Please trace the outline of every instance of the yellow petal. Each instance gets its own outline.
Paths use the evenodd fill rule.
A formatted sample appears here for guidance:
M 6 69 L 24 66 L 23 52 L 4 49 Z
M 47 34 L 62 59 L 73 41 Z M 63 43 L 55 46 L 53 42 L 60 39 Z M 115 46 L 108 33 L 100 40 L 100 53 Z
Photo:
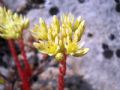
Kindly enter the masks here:
M 55 44 L 58 45 L 59 43 L 59 39 L 57 35 L 55 38 Z
M 38 25 L 36 24 L 33 30 L 31 30 L 32 34 L 33 37 L 37 39 L 43 40 L 47 40 L 48 39 L 47 35 L 47 31 L 46 33 L 45 28 L 43 30 L 43 26 L 42 28 Z
M 66 32 L 67 36 L 73 37 L 72 36 L 72 28 L 70 27 L 66 27 Z
M 33 45 L 35 48 L 39 49 L 41 46 L 41 44 L 34 42 Z
M 47 32 L 47 27 L 45 21 L 41 18 L 40 17 L 39 21 L 41 28 L 42 31 Z
M 85 21 L 83 20 L 80 24 L 78 28 L 79 32 L 78 38 L 79 40 L 77 41 L 80 41 L 83 34 L 85 30 Z
M 56 15 L 54 15 L 53 18 L 53 23 L 56 27 L 57 28 L 57 32 L 59 32 L 59 30 L 60 26 L 59 21 Z
M 66 44 L 66 50 L 67 54 L 74 53 L 78 50 L 78 46 L 77 43 L 73 42 L 70 42 L 70 44 L 69 42 L 67 46 Z
M 64 52 L 64 49 L 65 47 L 62 40 L 60 38 L 59 43 L 61 53 L 62 52 Z
M 75 31 L 77 29 L 80 24 L 82 20 L 81 16 L 79 16 L 75 22 L 73 27 L 73 31 Z
M 48 54 L 48 55 L 52 56 L 50 55 L 54 55 L 59 51 L 60 47 L 56 44 L 52 43 L 54 42 L 50 42 L 46 44 L 48 45 L 45 46 L 45 50 Z
M 72 55 L 76 57 L 84 56 L 89 50 L 89 48 L 83 48 L 79 50 L 73 54 L 72 52 Z
M 23 25 L 23 29 L 24 29 L 28 28 L 30 21 L 29 23 L 29 19 L 25 19 L 25 17 L 23 22 L 24 24 Z

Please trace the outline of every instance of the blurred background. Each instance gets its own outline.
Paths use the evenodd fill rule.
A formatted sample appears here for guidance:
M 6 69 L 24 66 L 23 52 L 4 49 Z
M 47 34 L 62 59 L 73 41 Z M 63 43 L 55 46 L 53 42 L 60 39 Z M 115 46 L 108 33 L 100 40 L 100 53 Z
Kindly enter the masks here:
M 85 41 L 85 47 L 91 48 L 88 54 L 83 57 L 77 58 L 70 56 L 67 59 L 67 72 L 65 78 L 65 90 L 120 90 L 120 0 L 0 0 L 0 5 L 12 10 L 14 12 L 16 12 L 25 16 L 30 19 L 30 25 L 29 29 L 31 29 L 34 25 L 34 24 L 38 23 L 39 17 L 41 17 L 45 19 L 47 23 L 51 22 L 52 16 L 56 14 L 59 18 L 61 14 L 71 12 L 76 17 L 81 16 L 85 19 L 86 23 L 86 31 L 84 36 L 83 37 L 81 42 Z M 24 33 L 25 48 L 29 62 L 33 70 L 33 76 L 31 79 L 31 90 L 57 90 L 58 65 L 58 63 L 54 62 L 54 58 L 53 57 L 49 57 L 45 55 L 40 54 L 34 47 L 33 49 L 32 42 L 34 41 L 29 32 L 27 29 Z M 19 79 L 15 65 L 7 44 L 6 40 L 0 38 L 0 90 L 11 90 L 10 87 L 13 87 L 13 90 L 20 90 L 21 81 Z M 18 48 L 18 44 L 16 41 L 16 49 L 20 60 L 22 60 L 23 59 L 20 53 L 19 46 Z

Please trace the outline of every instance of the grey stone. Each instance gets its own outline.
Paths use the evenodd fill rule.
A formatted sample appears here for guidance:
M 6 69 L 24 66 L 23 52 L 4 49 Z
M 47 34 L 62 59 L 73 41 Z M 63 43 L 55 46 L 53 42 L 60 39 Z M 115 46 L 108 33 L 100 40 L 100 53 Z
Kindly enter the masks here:
M 18 11 L 18 12 L 24 8 L 26 7 L 27 1 L 28 0 L 3 0 L 4 4 L 13 11 Z

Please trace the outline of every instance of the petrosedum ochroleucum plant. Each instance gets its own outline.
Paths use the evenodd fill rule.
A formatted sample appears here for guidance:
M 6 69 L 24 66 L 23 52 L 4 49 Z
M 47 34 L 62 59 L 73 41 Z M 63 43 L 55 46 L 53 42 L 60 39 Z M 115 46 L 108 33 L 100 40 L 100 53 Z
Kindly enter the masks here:
M 29 24 L 29 20 L 22 16 L 23 15 L 19 15 L 16 13 L 14 13 L 10 10 L 8 10 L 5 8 L 0 7 L 0 37 L 1 37 L 7 40 L 8 42 L 9 47 L 12 55 L 14 59 L 15 64 L 17 68 L 18 72 L 19 75 L 21 80 L 22 80 L 22 87 L 23 89 L 21 90 L 30 90 L 30 83 L 29 81 L 31 77 L 31 68 L 28 62 L 25 51 L 24 50 L 24 44 L 22 34 L 23 30 L 28 28 Z M 16 40 L 18 40 L 20 49 L 21 51 L 21 53 L 23 57 L 23 61 L 25 65 L 24 70 L 26 70 L 26 72 L 23 71 L 23 69 L 20 64 L 19 59 L 16 52 L 14 42 L 14 40 L 18 39 Z
M 71 55 L 77 57 L 85 55 L 89 50 L 89 48 L 83 48 L 82 45 L 79 44 L 79 40 L 80 41 L 83 34 L 84 34 L 85 26 L 85 21 L 80 17 L 79 17 L 75 20 L 74 21 L 74 16 L 71 14 L 64 14 L 61 16 L 61 20 L 60 22 L 56 16 L 53 16 L 53 18 L 52 23 L 48 26 L 42 18 L 39 19 L 39 23 L 41 24 L 36 24 L 33 30 L 31 30 L 32 34 L 32 35 L 37 41 L 33 43 L 34 47 L 38 49 L 41 53 L 43 53 L 47 54 L 51 56 L 55 56 L 56 60 L 59 61 L 63 60 L 64 54 L 67 55 Z
M 12 11 L 10 10 L 6 10 L 6 8 L 4 8 L 0 7 L 0 37 L 7 39 L 16 39 L 20 38 L 23 30 L 27 28 L 29 24 L 29 20 L 22 16 L 23 15 L 19 15 L 16 13 L 12 13 Z

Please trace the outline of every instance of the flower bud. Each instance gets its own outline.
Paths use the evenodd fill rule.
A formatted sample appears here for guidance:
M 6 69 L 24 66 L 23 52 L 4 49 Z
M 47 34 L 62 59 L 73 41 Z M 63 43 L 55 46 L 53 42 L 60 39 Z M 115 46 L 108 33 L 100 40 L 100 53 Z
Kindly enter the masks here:
M 55 56 L 56 61 L 60 62 L 61 61 L 64 59 L 64 55 L 61 53 L 57 53 Z

